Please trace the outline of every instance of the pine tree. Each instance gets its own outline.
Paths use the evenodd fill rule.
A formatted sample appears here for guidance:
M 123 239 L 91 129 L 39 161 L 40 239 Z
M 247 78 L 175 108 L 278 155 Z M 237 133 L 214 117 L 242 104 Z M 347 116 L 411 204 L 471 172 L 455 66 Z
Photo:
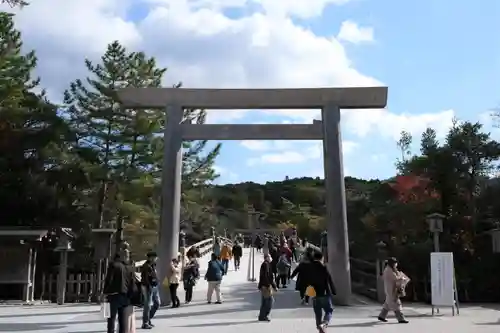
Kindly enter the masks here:
M 15 29 L 12 14 L 0 12 L 0 184 L 0 209 L 7 213 L 2 225 L 18 225 L 22 226 L 66 224 L 70 221 L 79 222 L 74 205 L 82 179 L 78 169 L 73 169 L 72 160 L 67 150 L 66 141 L 69 133 L 66 122 L 58 116 L 56 107 L 47 101 L 43 93 L 37 94 L 32 91 L 38 87 L 39 80 L 32 78 L 31 73 L 35 69 L 37 60 L 34 52 L 23 53 L 21 34 Z
M 125 143 L 122 134 L 125 124 L 125 117 L 116 101 L 114 90 L 125 86 L 128 73 L 129 59 L 126 49 L 117 42 L 109 45 L 99 64 L 95 64 L 88 59 L 84 62 L 91 75 L 85 82 L 79 79 L 71 83 L 69 88 L 64 95 L 64 102 L 66 106 L 66 112 L 69 117 L 72 128 L 76 135 L 75 149 L 79 151 L 83 156 L 90 157 L 87 170 L 98 185 L 95 189 L 96 219 L 94 227 L 102 227 L 105 222 L 115 218 L 114 212 L 106 211 L 106 205 L 112 190 L 116 193 L 116 169 L 122 165 L 117 152 Z
M 6 4 L 12 7 L 18 7 L 22 8 L 25 6 L 29 5 L 29 3 L 27 1 L 23 0 L 1 0 L 2 5 L 3 4 Z
M 85 82 L 78 80 L 72 83 L 65 95 L 65 101 L 73 129 L 77 134 L 76 149 L 86 156 L 97 156 L 94 160 L 88 158 L 88 171 L 98 184 L 92 194 L 97 204 L 96 227 L 101 226 L 107 221 L 115 221 L 120 232 L 124 226 L 135 235 L 139 235 L 141 229 L 156 229 L 160 211 L 159 201 L 163 148 L 163 133 L 166 117 L 163 109 L 121 109 L 114 90 L 124 87 L 160 87 L 167 68 L 158 67 L 154 58 L 150 58 L 141 52 L 129 52 L 118 42 L 112 42 L 98 64 L 86 60 L 86 66 L 91 75 Z M 191 188 L 195 185 L 205 184 L 217 176 L 213 169 L 213 163 L 220 150 L 220 144 L 205 154 L 206 142 L 184 142 L 184 188 Z M 185 118 L 200 123 L 205 121 L 206 112 L 198 110 L 185 110 Z

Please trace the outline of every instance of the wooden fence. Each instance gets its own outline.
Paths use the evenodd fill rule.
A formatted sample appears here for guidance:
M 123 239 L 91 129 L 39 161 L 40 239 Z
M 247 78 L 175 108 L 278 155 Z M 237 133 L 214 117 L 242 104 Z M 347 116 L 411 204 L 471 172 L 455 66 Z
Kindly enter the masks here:
M 90 302 L 94 289 L 96 286 L 96 273 L 85 273 L 81 274 L 68 274 L 68 277 L 66 285 L 65 302 L 69 303 Z M 48 300 L 49 301 L 56 302 L 57 296 L 57 274 L 44 274 L 42 277 L 42 282 L 40 300 L 44 301 Z

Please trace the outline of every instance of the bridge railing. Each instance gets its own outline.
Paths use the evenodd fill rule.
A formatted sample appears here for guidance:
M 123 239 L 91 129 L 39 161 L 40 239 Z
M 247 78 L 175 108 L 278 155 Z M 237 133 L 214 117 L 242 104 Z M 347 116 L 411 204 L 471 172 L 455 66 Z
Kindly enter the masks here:
M 187 246 L 184 250 L 186 254 L 191 248 L 198 248 L 201 257 L 202 257 L 209 254 L 213 251 L 214 241 L 214 237 L 210 237 L 194 244 Z M 138 261 L 134 263 L 136 273 L 140 273 L 140 269 L 142 266 L 146 261 L 147 260 L 141 260 L 143 261 Z M 224 237 L 218 236 L 219 239 L 223 242 L 229 244 L 229 246 L 232 246 L 232 242 L 231 239 Z M 181 252 L 178 253 L 182 254 Z
M 356 293 L 377 301 L 382 302 L 384 301 L 384 294 L 382 276 L 381 278 L 382 270 L 381 263 L 378 259 L 376 262 L 372 262 L 352 257 L 350 257 L 351 278 L 353 291 Z M 317 251 L 324 252 L 321 248 L 308 242 L 308 246 Z M 324 258 L 328 258 L 326 254 Z

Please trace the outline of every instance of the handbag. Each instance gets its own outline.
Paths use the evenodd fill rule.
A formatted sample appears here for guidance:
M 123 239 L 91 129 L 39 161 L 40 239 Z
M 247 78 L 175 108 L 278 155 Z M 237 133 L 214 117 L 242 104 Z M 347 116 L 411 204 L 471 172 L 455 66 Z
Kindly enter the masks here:
M 170 282 L 169 278 L 167 277 L 165 277 L 162 284 L 165 288 L 169 288 Z
M 313 286 L 309 286 L 306 288 L 305 295 L 311 297 L 315 297 L 316 295 L 316 294 L 315 290 Z
M 261 291 L 262 295 L 264 298 L 268 298 L 273 296 L 273 289 L 270 287 L 261 287 Z

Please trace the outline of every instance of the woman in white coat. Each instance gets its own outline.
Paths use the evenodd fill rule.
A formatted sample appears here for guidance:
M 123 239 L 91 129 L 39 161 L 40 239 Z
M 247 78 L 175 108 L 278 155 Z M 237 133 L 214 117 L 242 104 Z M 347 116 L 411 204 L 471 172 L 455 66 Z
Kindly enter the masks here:
M 409 278 L 403 273 L 398 270 L 398 263 L 396 258 L 389 258 L 386 262 L 383 274 L 383 278 L 385 294 L 385 301 L 382 309 L 378 317 L 378 321 L 387 322 L 387 316 L 390 311 L 393 311 L 399 323 L 408 323 L 402 312 L 402 305 L 400 297 L 404 296 L 404 289 L 409 281 Z

